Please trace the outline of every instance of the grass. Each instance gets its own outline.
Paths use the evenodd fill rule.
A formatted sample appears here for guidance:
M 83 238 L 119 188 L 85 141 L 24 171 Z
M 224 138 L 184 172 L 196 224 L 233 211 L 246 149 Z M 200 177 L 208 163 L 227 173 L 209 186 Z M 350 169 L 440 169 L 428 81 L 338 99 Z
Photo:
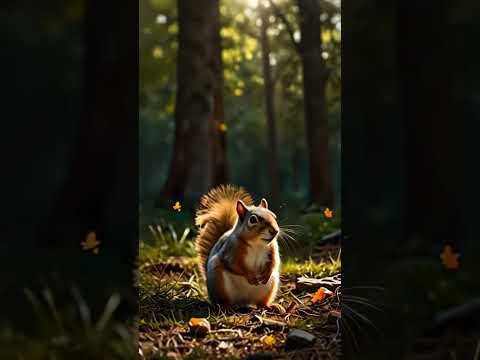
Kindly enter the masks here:
M 315 278 L 330 276 L 341 272 L 341 262 L 339 255 L 336 259 L 330 257 L 329 259 L 321 262 L 315 261 L 311 258 L 304 260 L 292 258 L 288 258 L 282 262 L 282 273 L 286 274 L 295 275 L 301 275 L 309 277 L 317 277 Z
M 9 325 L 4 325 L 0 333 L 0 343 L 2 358 L 9 359 L 29 360 L 58 359 L 98 359 L 112 360 L 133 359 L 136 355 L 134 329 L 133 322 L 129 324 L 117 322 L 113 315 L 120 303 L 120 296 L 114 293 L 106 303 L 103 311 L 97 318 L 93 318 L 91 310 L 79 292 L 73 287 L 71 293 L 72 299 L 64 305 L 58 305 L 54 293 L 51 289 L 46 288 L 39 294 L 25 288 L 25 295 L 29 300 L 36 316 L 32 320 L 33 333 L 26 334 L 13 329 Z
M 140 296 L 139 327 L 139 346 L 145 359 L 216 359 L 220 358 L 243 359 L 249 353 L 261 351 L 272 352 L 276 358 L 294 358 L 295 354 L 305 356 L 294 351 L 287 354 L 284 350 L 286 338 L 289 330 L 294 328 L 303 329 L 316 335 L 319 341 L 309 355 L 318 358 L 337 358 L 340 353 L 340 343 L 338 333 L 338 321 L 330 312 L 340 310 L 338 297 L 331 297 L 319 304 L 311 304 L 312 291 L 295 291 L 295 278 L 302 276 L 320 278 L 337 274 L 342 270 L 339 249 L 307 258 L 297 257 L 284 257 L 282 265 L 282 284 L 277 301 L 289 312 L 282 314 L 253 307 L 249 309 L 238 309 L 227 313 L 213 307 L 208 303 L 203 279 L 199 275 L 197 262 L 193 249 L 194 230 L 187 228 L 179 231 L 170 226 L 162 225 L 148 226 L 147 239 L 140 244 L 140 255 L 139 292 Z M 211 332 L 204 338 L 197 338 L 189 332 L 188 322 L 193 317 L 207 318 L 211 326 Z M 300 231 L 302 237 L 301 241 L 311 241 Z M 270 341 L 265 343 L 267 336 Z

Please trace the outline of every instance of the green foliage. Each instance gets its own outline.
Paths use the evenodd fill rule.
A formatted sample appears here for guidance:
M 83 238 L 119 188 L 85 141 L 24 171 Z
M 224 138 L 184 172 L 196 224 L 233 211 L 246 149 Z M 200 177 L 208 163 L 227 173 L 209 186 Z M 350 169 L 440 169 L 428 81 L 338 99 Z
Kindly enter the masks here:
M 183 233 L 178 233 L 171 224 L 164 226 L 156 224 L 148 226 L 153 242 L 147 243 L 144 241 L 140 241 L 140 257 L 142 258 L 146 254 L 155 254 L 155 258 L 163 258 L 171 256 L 182 256 L 193 257 L 195 254 L 194 244 L 191 236 L 192 230 L 188 227 L 184 228 Z
M 308 243 L 311 247 L 319 243 L 322 239 L 325 236 L 332 233 L 337 230 L 341 228 L 341 214 L 339 210 L 333 212 L 332 218 L 326 218 L 323 212 L 314 212 L 303 215 L 300 222 L 302 225 L 302 230 L 301 237 L 308 239 Z
M 225 122 L 227 126 L 227 136 L 230 182 L 247 187 L 251 192 L 264 195 L 269 193 L 268 162 L 269 153 L 264 103 L 264 90 L 259 31 L 259 11 L 250 2 L 242 0 L 225 0 L 220 2 L 221 21 L 222 25 L 221 34 L 223 51 Z M 176 80 L 177 24 L 177 11 L 174 0 L 141 0 L 140 5 L 140 63 L 141 181 L 141 203 L 152 201 L 158 194 L 166 176 L 173 142 Z M 270 41 L 272 74 L 275 85 L 275 107 L 277 118 L 277 131 L 282 194 L 296 193 L 302 197 L 303 202 L 307 202 L 307 159 L 303 113 L 303 85 L 300 59 L 283 22 L 272 12 L 269 17 L 268 37 Z M 327 87 L 327 98 L 329 111 L 334 183 L 339 184 L 340 140 L 341 39 L 340 10 L 326 1 L 322 6 L 322 32 L 320 39 L 331 74 Z M 292 1 L 275 1 L 292 26 L 295 33 L 299 30 L 298 10 Z
M 331 258 L 328 260 L 320 262 L 311 260 L 311 258 L 306 261 L 299 259 L 291 258 L 287 258 L 282 264 L 282 273 L 300 276 L 315 277 L 324 277 L 333 275 L 341 272 L 341 265 L 340 256 L 335 259 Z

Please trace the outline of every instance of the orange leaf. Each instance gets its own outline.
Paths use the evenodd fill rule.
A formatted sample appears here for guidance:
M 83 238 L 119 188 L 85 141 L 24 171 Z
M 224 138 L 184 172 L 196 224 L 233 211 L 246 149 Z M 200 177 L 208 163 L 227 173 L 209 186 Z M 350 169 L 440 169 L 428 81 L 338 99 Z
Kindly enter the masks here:
M 320 287 L 314 295 L 312 296 L 311 301 L 314 305 L 317 302 L 322 301 L 328 296 L 326 295 L 330 295 L 333 293 L 327 289 L 323 287 Z
M 181 211 L 181 208 L 182 206 L 179 201 L 177 201 L 172 208 L 177 211 Z
M 459 262 L 458 260 L 459 254 L 454 253 L 452 248 L 450 245 L 446 245 L 443 250 L 440 256 L 440 257 L 445 268 L 450 269 L 457 270 L 459 267 Z
M 327 207 L 328 208 L 325 208 L 323 213 L 324 213 L 325 218 L 329 218 L 329 219 L 333 217 L 333 211 L 331 210 Z
M 189 326 L 194 327 L 203 326 L 205 327 L 210 328 L 210 325 L 207 319 L 203 318 L 191 318 L 189 322 Z

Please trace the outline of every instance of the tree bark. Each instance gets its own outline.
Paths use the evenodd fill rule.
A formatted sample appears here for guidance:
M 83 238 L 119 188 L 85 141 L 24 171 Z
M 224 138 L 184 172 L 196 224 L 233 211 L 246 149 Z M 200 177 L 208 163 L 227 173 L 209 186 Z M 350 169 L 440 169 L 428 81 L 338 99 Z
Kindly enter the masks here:
M 320 20 L 320 8 L 317 0 L 297 0 L 299 9 L 301 38 L 300 47 L 300 55 L 303 67 L 304 105 L 305 115 L 305 128 L 307 141 L 309 164 L 309 187 L 311 200 L 319 205 L 328 206 L 333 206 L 334 198 L 331 180 L 331 161 L 329 145 L 328 116 L 326 97 L 326 86 L 328 78 L 328 73 L 323 59 L 321 55 L 322 51 L 320 36 L 321 25 Z
M 272 79 L 270 59 L 270 45 L 267 30 L 268 30 L 269 14 L 263 5 L 259 5 L 259 9 L 261 16 L 261 30 L 260 39 L 262 54 L 262 60 L 264 84 L 265 106 L 265 112 L 267 123 L 267 127 L 268 159 L 267 159 L 270 182 L 270 197 L 274 202 L 278 199 L 278 195 L 280 190 L 280 178 L 278 162 L 278 152 L 277 143 L 276 122 L 274 100 L 274 83 Z
M 216 86 L 216 60 L 217 52 L 215 39 L 218 26 L 214 20 L 219 6 L 218 0 L 206 0 L 196 1 L 195 6 L 188 0 L 179 0 L 177 5 L 179 29 L 178 38 L 177 79 L 177 88 L 175 112 L 175 136 L 172 157 L 168 177 L 162 192 L 161 201 L 167 201 L 181 198 L 187 193 L 193 196 L 198 196 L 208 190 L 212 183 L 213 173 L 212 168 L 211 149 L 213 145 L 211 139 L 211 119 L 214 107 L 214 97 Z
M 429 241 L 440 241 L 458 246 L 458 239 L 463 239 L 462 210 L 463 195 L 462 166 L 463 127 L 461 123 L 453 122 L 455 105 L 452 93 L 454 87 L 451 63 L 456 62 L 451 59 L 450 45 L 441 30 L 447 31 L 450 13 L 448 2 L 440 1 L 434 8 L 420 2 L 413 7 L 399 1 L 397 7 L 397 20 L 398 60 L 401 84 L 400 93 L 403 112 L 402 117 L 406 131 L 407 197 L 406 211 L 407 237 L 411 239 L 419 238 Z
M 70 248 L 76 253 L 80 253 L 80 241 L 84 239 L 88 231 L 95 231 L 99 239 L 108 244 L 107 231 L 111 231 L 111 202 L 120 186 L 130 196 L 124 195 L 132 209 L 136 208 L 138 183 L 137 166 L 138 161 L 136 149 L 137 145 L 137 106 L 131 102 L 137 95 L 138 83 L 130 68 L 138 66 L 137 57 L 133 55 L 137 50 L 133 46 L 129 48 L 119 43 L 117 39 L 123 39 L 129 44 L 139 44 L 131 38 L 136 35 L 122 22 L 128 14 L 122 10 L 112 15 L 111 4 L 89 0 L 87 4 L 87 23 L 86 40 L 87 48 L 84 91 L 84 111 L 79 128 L 79 135 L 74 150 L 72 165 L 64 186 L 55 203 L 49 220 L 43 227 L 39 240 L 40 248 Z M 129 247 L 135 254 L 137 246 L 136 238 L 132 237 Z M 115 210 L 116 214 L 125 218 L 128 207 Z M 126 164 L 124 149 L 130 152 Z M 124 34 L 119 37 L 118 32 Z

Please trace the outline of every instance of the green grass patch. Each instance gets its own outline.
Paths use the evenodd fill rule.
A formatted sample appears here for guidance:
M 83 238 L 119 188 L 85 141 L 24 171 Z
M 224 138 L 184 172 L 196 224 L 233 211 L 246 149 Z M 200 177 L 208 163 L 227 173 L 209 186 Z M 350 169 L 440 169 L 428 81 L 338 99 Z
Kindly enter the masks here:
M 301 276 L 316 277 L 316 278 L 330 276 L 341 272 L 341 262 L 340 257 L 335 258 L 337 259 L 331 258 L 320 262 L 314 261 L 311 258 L 305 261 L 299 260 L 300 259 L 289 258 L 285 259 L 282 263 L 282 273 L 284 274 Z

